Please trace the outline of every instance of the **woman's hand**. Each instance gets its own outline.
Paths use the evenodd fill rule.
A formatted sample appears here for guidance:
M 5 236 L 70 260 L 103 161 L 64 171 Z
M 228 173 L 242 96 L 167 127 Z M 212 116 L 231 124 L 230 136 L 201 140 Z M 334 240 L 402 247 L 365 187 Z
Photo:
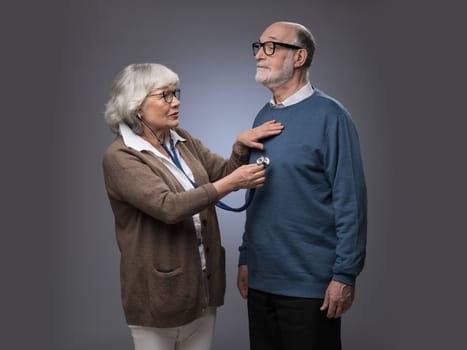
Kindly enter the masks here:
M 243 154 L 248 152 L 251 147 L 256 149 L 263 150 L 264 148 L 263 144 L 258 141 L 262 139 L 280 134 L 284 128 L 283 124 L 274 120 L 270 120 L 257 127 L 244 131 L 237 137 L 235 145 L 235 151 L 240 154 Z
M 218 193 L 220 198 L 224 196 L 233 191 L 240 189 L 246 189 L 255 188 L 259 187 L 263 185 L 265 181 L 265 166 L 256 164 L 250 164 L 241 166 L 228 175 L 221 179 L 213 183 Z

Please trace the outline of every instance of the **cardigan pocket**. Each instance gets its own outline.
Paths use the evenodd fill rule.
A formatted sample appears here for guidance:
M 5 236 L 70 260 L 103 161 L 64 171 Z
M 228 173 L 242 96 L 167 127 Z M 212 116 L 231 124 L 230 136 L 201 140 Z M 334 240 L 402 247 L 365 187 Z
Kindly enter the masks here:
M 187 309 L 191 309 L 195 303 L 198 292 L 196 294 L 197 286 L 192 284 L 189 277 L 184 271 L 182 266 L 170 271 L 162 271 L 153 267 L 151 276 L 148 281 L 148 288 L 150 304 L 149 306 L 151 313 L 159 318 L 164 317 L 169 318 L 176 317 L 177 314 L 183 314 Z
M 178 267 L 174 269 L 165 269 L 153 267 L 153 272 L 160 277 L 170 277 L 175 276 L 182 273 L 183 271 L 181 267 Z

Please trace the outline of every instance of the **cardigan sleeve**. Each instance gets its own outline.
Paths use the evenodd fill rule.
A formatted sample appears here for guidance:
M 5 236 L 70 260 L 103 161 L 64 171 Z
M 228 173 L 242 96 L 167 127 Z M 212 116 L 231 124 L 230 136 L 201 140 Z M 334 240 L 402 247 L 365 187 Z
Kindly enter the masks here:
M 206 147 L 202 143 L 200 140 L 192 137 L 189 133 L 182 129 L 177 129 L 177 132 L 182 136 L 187 139 L 187 145 L 196 156 L 196 157 L 202 164 L 208 175 L 211 182 L 217 181 L 230 173 L 240 166 L 249 162 L 249 153 L 243 154 L 236 154 L 232 145 L 232 151 L 230 157 L 226 159 L 212 152 Z
M 114 201 L 132 206 L 154 218 L 168 224 L 176 223 L 199 212 L 217 201 L 217 192 L 211 182 L 192 190 L 184 191 L 180 184 L 161 164 L 159 169 L 155 169 L 148 164 L 144 157 L 140 156 L 139 152 L 130 149 L 122 145 L 118 146 L 115 142 L 107 151 L 104 156 L 103 165 L 105 185 L 109 198 Z

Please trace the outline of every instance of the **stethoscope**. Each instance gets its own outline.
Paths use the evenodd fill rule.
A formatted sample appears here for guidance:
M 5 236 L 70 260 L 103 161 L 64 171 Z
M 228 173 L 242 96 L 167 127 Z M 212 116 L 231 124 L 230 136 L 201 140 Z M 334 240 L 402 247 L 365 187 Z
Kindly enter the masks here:
M 195 189 L 200 186 L 190 178 L 185 172 L 178 157 L 172 138 L 170 137 L 170 149 L 164 144 L 162 142 L 160 143 L 178 169 L 183 173 L 193 186 Z M 254 195 L 255 189 L 248 189 L 246 195 L 245 204 L 240 207 L 234 208 L 219 200 L 215 205 L 220 208 L 224 210 L 235 212 L 239 212 L 243 211 L 248 208 L 253 199 Z M 267 157 L 262 155 L 257 158 L 256 163 L 259 165 L 269 166 L 271 160 Z

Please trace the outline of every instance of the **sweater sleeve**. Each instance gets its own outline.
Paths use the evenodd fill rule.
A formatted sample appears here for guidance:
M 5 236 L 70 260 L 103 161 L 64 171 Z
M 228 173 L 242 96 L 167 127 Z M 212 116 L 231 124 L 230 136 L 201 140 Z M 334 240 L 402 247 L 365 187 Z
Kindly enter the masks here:
M 244 232 L 242 236 L 242 243 L 238 249 L 239 249 L 239 258 L 238 265 L 247 265 L 247 237 L 248 239 L 246 232 Z
M 332 187 L 332 204 L 334 211 L 337 238 L 336 259 L 333 268 L 333 279 L 348 284 L 353 285 L 357 276 L 363 268 L 365 257 L 367 216 L 367 208 L 366 187 L 357 131 L 349 114 L 343 109 L 336 117 L 329 120 L 324 141 L 324 151 L 325 171 Z

